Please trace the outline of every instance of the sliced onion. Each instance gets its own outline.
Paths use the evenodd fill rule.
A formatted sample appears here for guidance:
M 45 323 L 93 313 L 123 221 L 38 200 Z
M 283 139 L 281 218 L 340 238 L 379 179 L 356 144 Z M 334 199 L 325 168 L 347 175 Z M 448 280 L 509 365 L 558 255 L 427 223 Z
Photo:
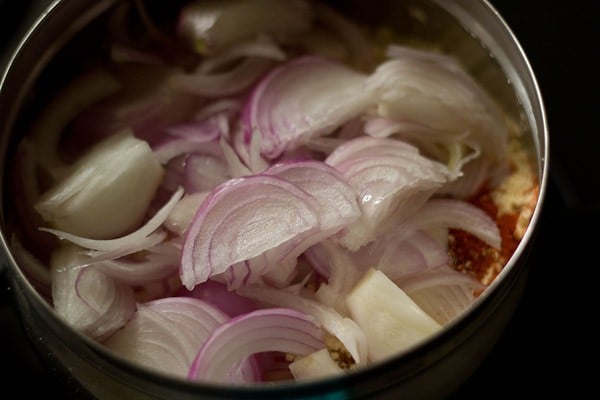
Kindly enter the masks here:
M 400 140 L 409 142 L 419 147 L 420 150 L 430 158 L 446 164 L 454 177 L 460 177 L 463 173 L 462 169 L 465 164 L 474 159 L 480 157 L 481 153 L 479 144 L 469 140 L 469 131 L 462 134 L 450 135 L 446 132 L 437 131 L 420 123 L 400 117 L 396 116 L 394 120 L 387 118 L 368 118 L 365 124 L 365 133 L 373 137 L 379 138 L 384 137 L 393 137 Z
M 327 283 L 322 283 L 317 290 L 315 294 L 316 298 L 323 303 L 335 309 L 343 315 L 348 315 L 348 311 L 345 303 L 345 295 L 349 292 L 365 273 L 370 265 L 364 266 L 356 263 L 356 256 L 343 248 L 330 241 L 323 241 L 318 245 L 325 251 L 328 262 L 329 275 L 327 277 Z
M 227 97 L 225 98 L 217 99 L 204 105 L 200 110 L 195 113 L 195 117 L 199 120 L 204 120 L 218 114 L 225 115 L 232 117 L 238 113 L 241 110 L 242 106 L 241 100 L 240 100 L 235 97 Z
M 270 308 L 257 310 L 234 318 L 217 328 L 204 344 L 198 353 L 190 369 L 189 379 L 216 382 L 229 382 L 227 372 L 234 365 L 257 353 L 274 351 L 302 355 L 309 354 L 325 346 L 323 339 L 323 331 L 315 324 L 310 316 L 290 309 L 280 308 Z
M 342 227 L 356 220 L 360 215 L 360 210 L 353 190 L 342 175 L 337 170 L 322 162 L 316 161 L 301 161 L 295 162 L 278 163 L 268 168 L 264 173 L 276 175 L 291 182 L 301 189 L 312 195 L 318 202 L 320 206 L 319 218 L 322 230 L 334 233 Z
M 163 224 L 171 212 L 183 195 L 183 188 L 179 188 L 172 196 L 170 200 L 144 225 L 135 231 L 127 235 L 114 239 L 109 239 L 101 240 L 88 238 L 75 235 L 65 232 L 53 229 L 43 228 L 39 229 L 53 234 L 60 238 L 71 242 L 85 248 L 104 252 L 115 251 L 119 252 L 136 246 L 139 242 L 144 240 Z
M 191 154 L 186 157 L 185 166 L 185 188 L 187 193 L 205 192 L 210 191 L 230 178 L 228 166 L 224 158 L 201 154 Z
M 192 94 L 198 96 L 216 98 L 224 96 L 229 96 L 238 94 L 248 88 L 254 83 L 273 65 L 273 61 L 267 59 L 261 58 L 248 57 L 232 69 L 227 71 L 211 74 L 192 73 L 188 74 L 181 73 L 173 75 L 169 80 L 169 84 L 178 91 Z
M 457 271 L 446 265 L 437 268 L 401 278 L 397 282 L 400 287 L 426 312 L 440 324 L 445 325 L 456 318 L 471 306 L 480 293 L 484 290 L 485 286 L 471 276 Z
M 421 342 L 441 329 L 441 325 L 426 313 L 400 288 L 380 271 L 371 268 L 346 297 L 346 302 L 353 319 L 364 331 L 368 340 L 369 352 L 369 360 L 374 361 L 384 360 L 398 355 Z
M 226 151 L 226 156 L 230 166 L 233 176 L 240 176 L 259 173 L 265 170 L 270 165 L 260 154 L 260 145 L 261 141 L 260 134 L 256 130 L 253 132 L 249 143 L 244 143 L 243 132 L 239 124 L 236 130 L 232 133 L 231 144 L 221 141 Z
M 455 180 L 447 183 L 445 186 L 438 191 L 439 194 L 465 200 L 477 194 L 490 180 L 492 166 L 489 160 L 485 158 L 479 157 L 465 163 L 461 168 L 461 176 Z
M 262 282 L 267 282 L 278 287 L 287 286 L 296 274 L 295 268 L 297 257 L 309 247 L 340 230 L 344 226 L 357 219 L 360 212 L 353 192 L 340 174 L 332 168 L 320 162 L 312 161 L 290 163 L 282 163 L 272 166 L 263 173 L 283 178 L 311 196 L 316 202 L 316 209 L 319 230 L 311 230 L 296 235 L 293 239 L 267 249 L 261 254 L 255 254 L 244 260 L 240 259 L 232 260 L 226 271 L 219 271 L 217 275 L 227 272 L 219 278 L 226 283 L 231 290 L 242 284 Z
M 330 334 L 338 339 L 357 364 L 363 363 L 367 363 L 368 350 L 366 338 L 363 331 L 352 319 L 342 316 L 335 310 L 317 301 L 289 291 L 282 289 L 271 288 L 266 286 L 241 286 L 235 291 L 240 295 L 272 306 L 290 308 L 311 316 Z
M 165 227 L 170 231 L 182 236 L 189 226 L 195 215 L 202 203 L 210 193 L 208 192 L 197 192 L 195 193 L 185 194 L 173 209 L 167 218 L 164 223 Z
M 427 233 L 421 230 L 414 231 L 405 238 L 394 230 L 389 232 L 385 232 L 373 242 L 362 248 L 355 255 L 358 265 L 377 268 L 387 275 L 390 279 L 395 280 L 403 276 L 437 267 L 449 262 L 446 243 L 447 234 L 442 245 Z
M 235 178 L 244 176 L 252 173 L 250 169 L 242 160 L 239 155 L 234 148 L 225 138 L 221 138 L 220 143 L 223 153 L 228 166 L 228 170 L 230 175 Z
M 316 244 L 308 248 L 302 255 L 319 276 L 327 278 L 331 272 L 331 266 L 330 268 L 327 252 L 324 247 L 320 244 Z
M 173 244 L 169 242 L 163 242 L 131 260 L 120 259 L 116 260 L 106 260 L 93 263 L 95 269 L 102 272 L 120 282 L 135 286 L 139 286 L 148 283 L 165 279 L 177 274 L 179 262 L 179 249 Z
M 463 230 L 475 236 L 494 248 L 499 249 L 501 245 L 501 237 L 499 229 L 495 221 L 483 210 L 473 205 L 461 200 L 440 198 L 438 199 L 431 199 L 416 213 L 406 220 L 404 225 L 398 228 L 397 232 L 410 232 L 414 227 L 427 228 L 439 226 Z
M 333 152 L 327 156 L 326 163 L 333 166 L 339 166 L 350 160 L 365 156 L 385 156 L 408 157 L 412 157 L 417 160 L 421 157 L 418 148 L 404 141 L 382 138 L 372 138 L 367 136 L 363 136 L 350 139 L 346 141 Z
M 221 150 L 219 144 L 219 139 L 222 133 L 219 114 L 205 120 L 201 120 L 178 124 L 165 129 L 166 139 L 161 139 L 161 141 L 153 146 L 153 150 L 160 163 L 165 164 L 179 155 L 191 153 L 198 153 L 219 156 L 221 155 Z
M 257 175 L 233 179 L 218 187 L 203 203 L 187 231 L 183 248 L 180 272 L 182 283 L 190 290 L 197 284 L 205 281 L 212 276 L 223 272 L 230 266 L 236 263 L 254 258 L 271 249 L 280 247 L 280 253 L 287 253 L 286 249 L 293 249 L 298 236 L 318 227 L 318 207 L 314 198 L 291 183 L 278 177 L 266 175 Z
M 372 103 L 371 93 L 365 90 L 366 77 L 344 65 L 314 56 L 306 56 L 297 58 L 274 69 L 256 86 L 244 110 L 243 122 L 245 129 L 245 138 L 247 143 L 256 128 L 261 134 L 261 154 L 269 159 L 275 159 L 287 149 L 292 149 L 314 137 L 329 134 L 340 125 L 352 119 L 367 109 Z
M 361 218 L 341 233 L 339 242 L 354 252 L 372 240 L 389 226 L 391 222 L 404 219 L 417 209 L 449 179 L 450 173 L 445 166 L 420 155 L 415 147 L 392 139 L 380 139 L 365 137 L 348 141 L 329 155 L 325 161 L 340 171 L 356 192 L 362 213 Z
M 283 61 L 287 57 L 285 53 L 275 42 L 272 38 L 266 35 L 261 35 L 248 41 L 237 43 L 210 57 L 205 58 L 197 68 L 197 72 L 204 74 L 211 73 L 237 60 L 249 57 L 256 58 L 263 58 L 275 61 Z
M 186 297 L 170 297 L 137 305 L 137 312 L 125 326 L 106 341 L 105 345 L 119 356 L 149 368 L 180 377 L 187 377 L 191 365 L 198 350 L 216 328 L 227 321 L 229 317 L 212 305 L 197 299 Z
M 243 297 L 232 291 L 228 290 L 227 286 L 214 280 L 209 280 L 195 286 L 194 289 L 190 291 L 184 288 L 181 289 L 178 294 L 182 296 L 186 296 L 196 298 L 212 304 L 220 310 L 224 312 L 231 317 L 235 317 L 255 310 L 259 308 L 256 302 L 250 299 Z
M 96 239 L 111 239 L 130 230 L 141 222 L 163 176 L 163 169 L 145 141 L 133 137 L 130 131 L 123 131 L 108 138 L 95 146 L 78 160 L 71 168 L 71 172 L 62 180 L 46 191 L 36 203 L 35 208 L 45 220 L 58 230 L 67 231 L 70 235 L 85 236 Z
M 72 327 L 95 339 L 102 340 L 109 336 L 120 328 L 129 320 L 135 309 L 135 300 L 132 289 L 127 285 L 118 282 L 93 267 L 78 267 L 85 262 L 86 256 L 81 254 L 81 249 L 74 246 L 61 247 L 53 253 L 51 261 L 52 293 L 53 306 L 57 313 Z
M 93 258 L 94 263 L 106 260 L 111 260 L 128 256 L 140 252 L 158 245 L 167 239 L 168 234 L 165 230 L 159 229 L 149 235 L 134 242 L 124 241 L 121 246 L 116 246 L 112 249 L 106 250 L 97 250 L 89 249 L 85 251 L 85 254 Z
M 178 34 L 189 41 L 199 53 L 213 53 L 239 41 L 260 34 L 268 34 L 279 36 L 292 34 L 309 30 L 312 17 L 310 4 L 303 0 L 288 0 L 284 1 L 274 0 L 226 1 L 208 0 L 210 1 L 194 1 L 185 6 L 180 13 L 177 29 Z
M 507 148 L 507 126 L 498 107 L 489 96 L 458 63 L 447 56 L 430 52 L 398 47 L 393 50 L 396 57 L 379 65 L 375 72 L 368 79 L 368 87 L 379 95 L 379 115 L 393 119 L 414 121 L 437 131 L 444 132 L 451 137 L 468 133 L 468 140 L 476 142 L 487 156 L 495 160 L 503 159 Z

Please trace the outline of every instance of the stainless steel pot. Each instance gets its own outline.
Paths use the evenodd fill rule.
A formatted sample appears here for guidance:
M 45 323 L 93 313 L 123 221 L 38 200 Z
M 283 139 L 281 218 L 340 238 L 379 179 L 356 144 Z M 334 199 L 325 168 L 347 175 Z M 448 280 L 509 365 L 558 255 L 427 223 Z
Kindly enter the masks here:
M 275 385 L 267 387 L 237 388 L 181 382 L 137 367 L 115 358 L 102 347 L 72 329 L 61 321 L 20 270 L 7 244 L 10 236 L 6 222 L 6 200 L 10 194 L 2 184 L 1 255 L 2 266 L 14 294 L 14 302 L 27 332 L 53 371 L 92 396 L 99 398 L 230 399 L 234 398 L 339 399 L 371 398 L 436 399 L 449 394 L 468 378 L 490 351 L 510 319 L 524 290 L 528 272 L 527 256 L 535 240 L 536 228 L 545 196 L 548 176 L 549 154 L 548 131 L 543 103 L 534 74 L 517 40 L 499 15 L 488 2 L 481 0 L 446 0 L 370 1 L 354 0 L 334 3 L 370 23 L 388 23 L 402 34 L 409 34 L 420 40 L 438 44 L 441 49 L 457 56 L 494 96 L 514 119 L 522 123 L 536 159 L 540 188 L 538 202 L 523 240 L 502 272 L 468 313 L 444 328 L 442 332 L 405 355 L 342 377 L 311 383 Z M 62 50 L 76 45 L 79 54 L 94 55 L 90 25 L 119 0 L 95 0 L 65 1 L 55 0 L 32 21 L 3 66 L 0 90 L 0 173 L 4 183 L 11 168 L 10 159 L 16 142 L 23 132 L 35 97 L 70 72 L 71 61 Z

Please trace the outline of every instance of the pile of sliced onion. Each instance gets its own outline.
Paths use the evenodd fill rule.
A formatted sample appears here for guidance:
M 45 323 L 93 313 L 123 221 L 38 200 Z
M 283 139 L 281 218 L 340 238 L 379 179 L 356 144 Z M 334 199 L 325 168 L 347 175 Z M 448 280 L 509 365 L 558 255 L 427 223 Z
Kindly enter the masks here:
M 449 231 L 460 230 L 479 239 L 491 249 L 501 249 L 502 239 L 494 217 L 464 199 L 498 180 L 507 149 L 507 127 L 492 99 L 454 59 L 436 52 L 393 45 L 376 49 L 363 29 L 332 8 L 305 0 L 193 1 L 181 9 L 173 32 L 156 30 L 144 14 L 149 36 L 114 35 L 112 70 L 82 74 L 46 110 L 23 145 L 16 175 L 17 189 L 28 197 L 18 214 L 38 231 L 23 229 L 24 237 L 11 240 L 15 253 L 64 321 L 71 327 L 107 346 L 117 355 L 147 368 L 183 379 L 235 384 L 282 379 L 306 380 L 344 374 L 353 366 L 365 366 L 409 351 L 466 311 L 485 288 L 481 282 L 457 269 L 448 255 Z M 59 145 L 88 139 L 81 156 Z M 40 235 L 54 239 L 44 253 L 32 246 Z M 132 95 L 132 78 L 148 89 Z M 165 42 L 178 42 L 177 51 L 165 52 Z M 134 42 L 155 43 L 135 50 Z M 376 66 L 375 54 L 386 54 Z M 113 21 L 126 21 L 120 13 Z

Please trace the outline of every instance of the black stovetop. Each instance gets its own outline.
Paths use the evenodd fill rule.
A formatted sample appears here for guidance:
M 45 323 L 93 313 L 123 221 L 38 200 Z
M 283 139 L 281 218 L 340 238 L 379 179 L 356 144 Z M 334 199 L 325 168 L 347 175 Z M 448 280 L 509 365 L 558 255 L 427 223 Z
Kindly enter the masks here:
M 596 278 L 600 264 L 597 253 L 600 221 L 600 182 L 598 165 L 600 144 L 598 100 L 598 67 L 594 60 L 600 49 L 598 42 L 600 35 L 593 6 L 596 0 L 581 0 L 576 2 L 495 0 L 491 1 L 512 29 L 528 56 L 541 88 L 546 108 L 550 131 L 550 181 L 535 246 L 530 258 L 531 270 L 525 294 L 514 317 L 493 351 L 470 380 L 466 382 L 452 398 L 461 399 L 510 398 L 533 394 L 539 397 L 549 394 L 565 394 L 572 398 L 579 398 L 591 388 L 595 363 L 592 354 L 597 354 L 599 333 L 595 326 L 600 303 L 595 295 Z M 27 398 L 34 395 L 75 397 L 73 392 L 54 380 L 35 354 L 9 302 L 10 293 L 4 287 L 0 292 L 0 352 L 3 365 L 2 390 Z M 4 47 L 24 16 L 36 6 L 36 1 L 0 0 L 0 46 Z

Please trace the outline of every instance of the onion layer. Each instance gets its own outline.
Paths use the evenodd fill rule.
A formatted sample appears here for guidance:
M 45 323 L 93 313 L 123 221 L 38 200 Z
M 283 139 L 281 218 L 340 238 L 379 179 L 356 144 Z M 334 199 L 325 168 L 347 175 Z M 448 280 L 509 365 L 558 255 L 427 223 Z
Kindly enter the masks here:
M 324 347 L 323 338 L 323 331 L 313 322 L 311 317 L 290 309 L 277 308 L 257 310 L 232 319 L 215 330 L 199 351 L 190 370 L 189 378 L 214 382 L 228 382 L 226 373 L 234 365 L 257 353 L 273 351 L 302 355 L 306 355 Z

